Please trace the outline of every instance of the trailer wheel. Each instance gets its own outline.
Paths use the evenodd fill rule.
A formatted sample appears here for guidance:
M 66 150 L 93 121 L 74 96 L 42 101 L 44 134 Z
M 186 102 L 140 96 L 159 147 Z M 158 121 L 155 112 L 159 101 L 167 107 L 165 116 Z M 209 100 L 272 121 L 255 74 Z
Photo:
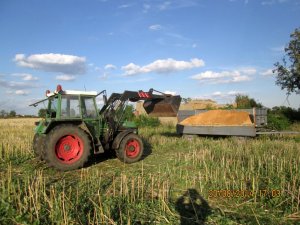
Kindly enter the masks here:
M 34 136 L 33 141 L 33 148 L 35 157 L 36 157 L 41 160 L 43 160 L 45 144 L 45 137 L 36 133 Z
M 127 163 L 132 163 L 136 162 L 140 160 L 143 154 L 144 148 L 143 143 L 140 137 L 137 135 L 133 133 L 131 133 L 129 134 L 123 138 L 118 149 L 116 149 L 116 154 L 120 161 Z
M 63 171 L 77 169 L 83 167 L 86 162 L 87 162 L 91 152 L 91 143 L 89 138 L 87 134 L 83 130 L 76 126 L 69 124 L 56 126 L 48 135 L 47 140 L 47 148 L 45 152 L 45 159 L 49 166 L 54 167 L 58 169 Z

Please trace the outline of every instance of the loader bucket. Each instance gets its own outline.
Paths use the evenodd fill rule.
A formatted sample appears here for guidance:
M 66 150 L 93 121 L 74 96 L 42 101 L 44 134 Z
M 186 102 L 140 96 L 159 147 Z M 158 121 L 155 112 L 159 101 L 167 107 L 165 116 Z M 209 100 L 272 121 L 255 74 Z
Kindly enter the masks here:
M 156 98 L 149 100 L 145 100 L 143 106 L 148 115 L 155 117 L 176 117 L 178 112 L 181 101 L 181 97 L 179 95 L 177 96 L 165 96 L 165 98 Z

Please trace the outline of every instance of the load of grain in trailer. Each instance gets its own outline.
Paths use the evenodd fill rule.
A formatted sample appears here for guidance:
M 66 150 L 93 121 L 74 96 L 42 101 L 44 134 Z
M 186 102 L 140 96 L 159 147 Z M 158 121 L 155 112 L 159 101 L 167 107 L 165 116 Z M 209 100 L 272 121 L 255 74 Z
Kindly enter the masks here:
M 198 125 L 207 126 L 239 126 L 251 126 L 254 124 L 253 123 L 248 112 L 239 111 L 223 110 L 211 110 L 206 112 L 192 116 L 189 117 L 180 122 L 181 125 L 192 126 L 200 126 Z

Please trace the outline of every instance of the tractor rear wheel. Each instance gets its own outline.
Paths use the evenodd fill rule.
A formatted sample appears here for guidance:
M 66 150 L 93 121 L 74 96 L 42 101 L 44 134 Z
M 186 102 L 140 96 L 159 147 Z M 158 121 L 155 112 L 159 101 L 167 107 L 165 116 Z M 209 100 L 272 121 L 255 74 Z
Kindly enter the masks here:
M 116 154 L 120 161 L 127 163 L 132 163 L 136 162 L 140 160 L 143 154 L 144 148 L 143 143 L 140 137 L 137 135 L 133 133 L 131 133 L 129 134 L 123 138 L 118 149 L 116 149 Z
M 56 127 L 50 131 L 46 140 L 47 144 L 47 148 L 45 150 L 45 159 L 49 166 L 51 166 L 63 171 L 77 169 L 83 167 L 86 162 L 87 162 L 91 152 L 91 143 L 89 138 L 87 134 L 83 130 L 78 127 L 74 125 L 69 124 L 65 124 Z
M 33 141 L 33 148 L 35 157 L 36 157 L 41 160 L 43 160 L 44 152 L 45 145 L 44 147 L 45 139 L 45 137 L 36 133 L 34 136 Z

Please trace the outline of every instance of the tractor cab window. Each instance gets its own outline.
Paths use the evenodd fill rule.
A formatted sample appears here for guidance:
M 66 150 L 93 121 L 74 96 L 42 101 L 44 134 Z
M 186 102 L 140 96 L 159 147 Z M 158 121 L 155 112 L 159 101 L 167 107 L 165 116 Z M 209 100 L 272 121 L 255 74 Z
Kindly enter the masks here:
M 63 95 L 62 94 L 61 105 L 61 117 L 64 118 L 76 118 L 81 117 L 80 111 L 79 96 Z
M 48 111 L 51 118 L 55 118 L 56 117 L 57 109 L 57 101 L 58 103 L 57 97 L 54 97 L 50 99 L 50 107 Z
M 90 97 L 82 97 L 82 111 L 83 117 L 88 118 L 96 118 L 97 116 L 96 108 L 94 102 L 94 98 Z

